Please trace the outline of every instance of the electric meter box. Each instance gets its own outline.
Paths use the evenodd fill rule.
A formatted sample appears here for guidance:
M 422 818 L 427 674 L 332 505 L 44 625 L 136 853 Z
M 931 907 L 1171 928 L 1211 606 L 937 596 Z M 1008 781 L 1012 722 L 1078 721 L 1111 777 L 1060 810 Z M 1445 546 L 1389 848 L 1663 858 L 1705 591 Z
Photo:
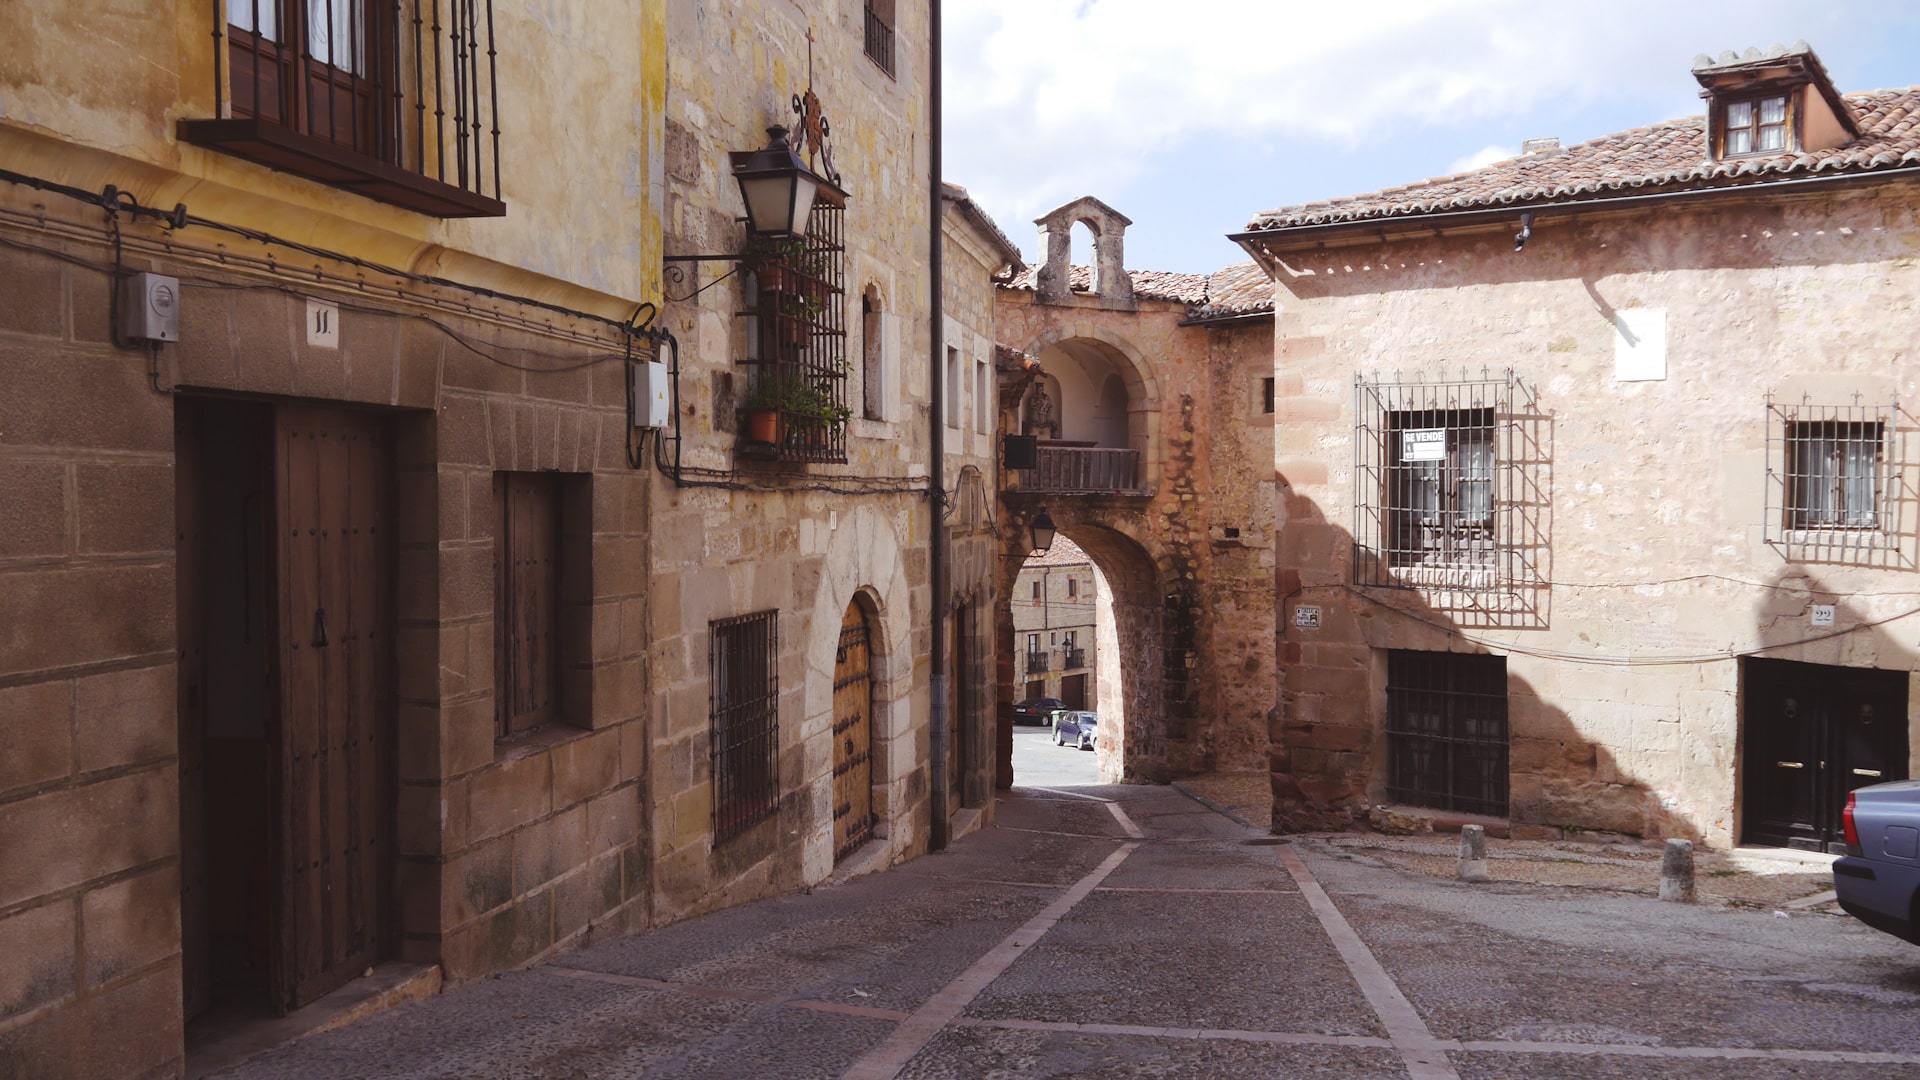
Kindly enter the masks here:
M 127 341 L 178 342 L 180 323 L 180 286 L 177 278 L 148 272 L 130 274 L 122 279 L 119 309 L 120 337 Z
M 634 427 L 649 428 L 661 428 L 670 424 L 672 404 L 667 364 L 660 362 L 647 362 L 635 364 L 632 388 L 631 413 Z

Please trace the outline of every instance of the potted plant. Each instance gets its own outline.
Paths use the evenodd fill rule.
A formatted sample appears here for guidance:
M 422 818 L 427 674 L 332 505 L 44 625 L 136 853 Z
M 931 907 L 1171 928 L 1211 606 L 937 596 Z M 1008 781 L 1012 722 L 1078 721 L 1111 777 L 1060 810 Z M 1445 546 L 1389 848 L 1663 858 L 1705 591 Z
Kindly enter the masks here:
M 852 415 L 849 408 L 836 402 L 830 394 L 811 384 L 797 371 L 785 369 L 765 374 L 755 383 L 742 407 L 747 438 L 754 442 L 777 444 L 782 441 L 787 423 L 800 432 L 833 428 L 845 423 Z
M 743 248 L 740 256 L 742 267 L 755 274 L 760 290 L 776 292 L 788 291 L 798 287 L 801 281 L 792 268 L 806 253 L 807 245 L 804 237 L 770 237 L 754 236 Z

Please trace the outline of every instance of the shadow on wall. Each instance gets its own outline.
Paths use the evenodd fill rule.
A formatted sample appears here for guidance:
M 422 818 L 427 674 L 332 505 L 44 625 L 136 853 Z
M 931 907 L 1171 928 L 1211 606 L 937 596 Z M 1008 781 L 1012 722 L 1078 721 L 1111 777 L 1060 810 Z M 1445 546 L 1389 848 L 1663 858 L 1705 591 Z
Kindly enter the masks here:
M 1561 662 L 1485 647 L 1462 632 L 1470 628 L 1411 589 L 1350 587 L 1350 574 L 1371 581 L 1368 551 L 1354 562 L 1352 533 L 1327 521 L 1314 501 L 1295 494 L 1281 475 L 1278 584 L 1280 704 L 1270 727 L 1269 763 L 1276 833 L 1348 828 L 1379 804 L 1404 803 L 1448 813 L 1507 816 L 1518 834 L 1551 835 L 1568 827 L 1658 837 L 1704 838 L 1711 824 L 1696 819 L 1680 799 L 1671 769 L 1658 779 L 1644 764 L 1678 757 L 1689 707 L 1705 712 L 1702 689 L 1692 701 L 1639 704 L 1628 669 Z M 1700 767 L 1732 777 L 1732 739 L 1723 747 L 1705 747 Z M 1572 696 L 1595 706 L 1579 723 L 1554 702 Z M 1508 656 L 1519 656 L 1553 685 L 1540 686 L 1514 672 Z M 1295 617 L 1303 606 L 1320 608 L 1319 628 L 1304 628 Z M 1604 746 L 1589 733 L 1604 730 L 1614 739 Z

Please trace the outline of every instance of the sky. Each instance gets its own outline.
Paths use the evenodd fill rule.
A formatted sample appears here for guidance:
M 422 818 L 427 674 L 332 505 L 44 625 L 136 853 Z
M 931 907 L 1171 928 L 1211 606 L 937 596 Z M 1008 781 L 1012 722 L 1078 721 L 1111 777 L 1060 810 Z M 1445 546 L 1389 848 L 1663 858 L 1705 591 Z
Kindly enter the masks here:
M 1203 273 L 1246 259 L 1225 237 L 1264 210 L 1404 184 L 1516 155 L 1523 139 L 1552 136 L 1567 144 L 1703 111 L 1691 68 L 1695 55 L 1808 41 L 1842 92 L 1920 85 L 1920 4 L 1855 0 L 1615 0 L 1602 4 L 1571 0 L 1178 0 L 948 0 L 944 5 L 945 178 L 965 187 L 1032 262 L 1037 256 L 1037 216 L 1082 195 L 1094 195 L 1134 221 L 1125 236 L 1128 268 Z

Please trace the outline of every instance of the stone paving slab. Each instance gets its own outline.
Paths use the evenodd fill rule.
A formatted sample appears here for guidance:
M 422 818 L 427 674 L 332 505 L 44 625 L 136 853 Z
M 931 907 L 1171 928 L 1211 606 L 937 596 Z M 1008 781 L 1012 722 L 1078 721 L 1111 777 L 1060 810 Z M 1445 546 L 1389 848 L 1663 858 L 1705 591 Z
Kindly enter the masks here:
M 1271 847 L 1252 847 L 1233 842 L 1150 844 L 1140 849 L 1104 883 L 1106 888 L 1137 888 L 1154 887 L 1262 890 L 1292 893 L 1298 892 L 1291 878 L 1277 860 Z
M 900 1080 L 947 1080 L 989 1077 L 1000 1080 L 1166 1078 L 1185 1080 L 1246 1080 L 1257 1077 L 1357 1080 L 1404 1080 L 1405 1072 L 1392 1050 L 1374 1048 L 1274 1045 L 1246 1041 L 1089 1035 L 1049 1031 L 1016 1031 L 962 1027 L 944 1031 L 910 1063 Z
M 1386 1033 L 1299 894 L 1247 895 L 1096 892 L 1023 956 L 973 1003 L 969 1017 L 1276 1031 L 1379 1037 Z
M 1456 1051 L 1448 1053 L 1462 1080 L 1678 1080 L 1895 1080 L 1920 1076 L 1920 1066 L 1755 1060 L 1711 1061 L 1558 1054 L 1479 1053 Z

